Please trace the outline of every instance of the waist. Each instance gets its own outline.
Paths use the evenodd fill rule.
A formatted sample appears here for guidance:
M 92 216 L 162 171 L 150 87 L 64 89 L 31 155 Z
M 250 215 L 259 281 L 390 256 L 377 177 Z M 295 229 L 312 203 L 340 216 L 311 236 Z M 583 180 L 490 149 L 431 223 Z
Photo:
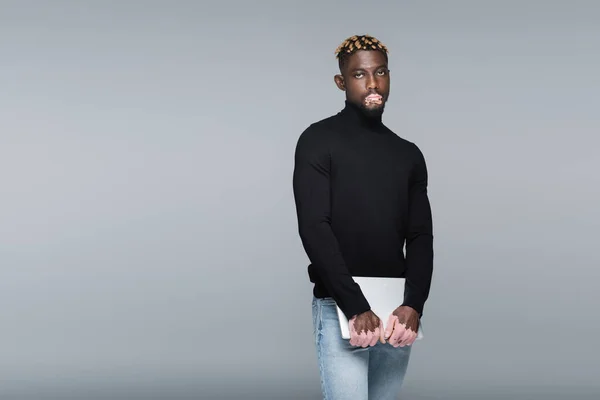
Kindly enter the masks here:
M 401 278 L 405 278 L 405 271 L 404 262 L 397 265 L 375 268 L 354 268 L 349 265 L 348 267 L 350 275 L 355 276 Z M 314 265 L 310 264 L 308 267 L 309 280 L 314 284 L 313 295 L 319 299 L 323 299 L 331 297 L 331 293 L 327 289 L 321 278 L 317 269 Z

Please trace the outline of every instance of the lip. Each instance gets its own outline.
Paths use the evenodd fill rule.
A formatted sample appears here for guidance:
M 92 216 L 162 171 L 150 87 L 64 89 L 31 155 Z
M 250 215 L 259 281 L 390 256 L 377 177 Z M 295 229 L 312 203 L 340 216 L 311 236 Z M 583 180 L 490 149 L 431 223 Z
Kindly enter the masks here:
M 382 104 L 383 102 L 383 96 L 382 96 L 378 94 L 371 94 L 367 96 L 364 101 L 367 104 Z

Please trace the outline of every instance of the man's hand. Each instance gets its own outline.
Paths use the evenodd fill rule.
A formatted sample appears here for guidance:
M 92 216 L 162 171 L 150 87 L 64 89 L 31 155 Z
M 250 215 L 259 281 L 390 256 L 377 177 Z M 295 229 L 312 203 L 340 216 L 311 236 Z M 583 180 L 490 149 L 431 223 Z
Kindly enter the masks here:
M 398 306 L 389 317 L 385 331 L 385 339 L 394 347 L 411 345 L 416 340 L 419 324 L 419 316 L 416 310 L 408 306 Z
M 350 335 L 351 333 L 350 344 L 353 346 L 359 346 L 364 348 L 375 345 L 379 339 L 380 343 L 385 343 L 384 337 L 384 330 L 383 321 L 375 314 L 370 309 L 369 311 L 359 314 L 349 320 Z

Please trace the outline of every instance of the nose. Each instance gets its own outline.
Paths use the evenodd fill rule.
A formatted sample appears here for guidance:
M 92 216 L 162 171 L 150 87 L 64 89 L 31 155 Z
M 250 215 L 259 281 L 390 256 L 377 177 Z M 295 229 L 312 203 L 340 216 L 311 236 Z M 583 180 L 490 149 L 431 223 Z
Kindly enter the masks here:
M 373 76 L 372 75 L 368 77 L 367 85 L 367 89 L 376 89 L 378 88 L 377 83 L 377 79 Z

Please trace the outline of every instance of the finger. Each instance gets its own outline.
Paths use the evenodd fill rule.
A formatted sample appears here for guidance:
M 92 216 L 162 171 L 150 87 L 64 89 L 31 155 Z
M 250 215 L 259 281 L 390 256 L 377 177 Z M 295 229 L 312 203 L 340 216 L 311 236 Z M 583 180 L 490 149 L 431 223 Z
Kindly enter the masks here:
M 383 344 L 385 344 L 385 332 L 382 319 L 381 321 L 380 319 L 379 334 L 379 341 Z
M 355 344 L 355 331 L 354 327 L 353 320 L 350 320 L 349 323 L 350 338 L 349 343 L 352 346 L 356 345 Z
M 350 328 L 351 337 L 350 340 L 350 345 L 355 346 L 357 346 L 358 345 L 360 340 L 359 337 L 358 333 L 355 326 L 354 321 L 351 321 Z
M 396 327 L 397 335 L 395 338 L 395 342 L 396 346 L 401 346 L 402 344 L 403 339 L 407 333 L 407 330 L 406 325 L 398 323 Z
M 360 347 L 362 343 L 362 340 L 361 335 L 355 327 L 352 334 L 353 340 L 352 342 L 353 346 Z
M 362 333 L 357 333 L 356 336 L 355 342 L 355 346 L 359 347 L 363 347 L 364 339 L 364 332 L 360 332 Z
M 384 334 L 385 339 L 389 339 L 393 331 L 396 320 L 397 322 L 397 318 L 395 315 L 391 314 L 388 319 L 388 320 L 385 331 L 385 336 Z
M 380 335 L 379 331 L 379 327 L 374 330 L 371 335 L 371 339 L 369 343 L 369 346 L 375 346 L 377 343 L 381 335 Z
M 412 330 L 407 328 L 404 332 L 402 336 L 399 338 L 398 343 L 401 346 L 399 347 L 404 347 L 412 336 Z
M 369 332 L 365 332 L 363 338 L 361 345 L 362 348 L 364 348 L 368 347 L 371 337 Z
M 414 330 L 408 327 L 406 328 L 406 332 L 403 336 L 401 340 L 402 341 L 405 346 L 408 340 L 409 341 L 412 337 L 414 333 Z
M 360 330 L 356 327 L 356 323 L 353 326 L 353 332 L 354 336 L 353 345 L 357 347 L 364 347 L 365 335 L 365 334 L 364 330 Z
M 417 333 L 413 331 L 411 331 L 411 335 L 409 339 L 408 338 L 407 343 L 406 345 L 408 346 L 412 345 L 415 341 L 417 336 Z
M 408 346 L 412 345 L 415 341 L 417 336 L 417 332 L 413 331 L 411 331 L 411 334 L 408 340 L 407 341 L 406 345 Z
M 395 345 L 396 348 L 400 340 L 404 334 L 406 330 L 406 328 L 404 324 L 397 322 L 395 325 L 394 329 L 390 338 L 390 342 Z
M 360 345 L 362 348 L 366 348 L 367 347 L 370 340 L 370 337 L 368 332 L 362 331 L 360 335 L 359 334 L 360 340 Z

